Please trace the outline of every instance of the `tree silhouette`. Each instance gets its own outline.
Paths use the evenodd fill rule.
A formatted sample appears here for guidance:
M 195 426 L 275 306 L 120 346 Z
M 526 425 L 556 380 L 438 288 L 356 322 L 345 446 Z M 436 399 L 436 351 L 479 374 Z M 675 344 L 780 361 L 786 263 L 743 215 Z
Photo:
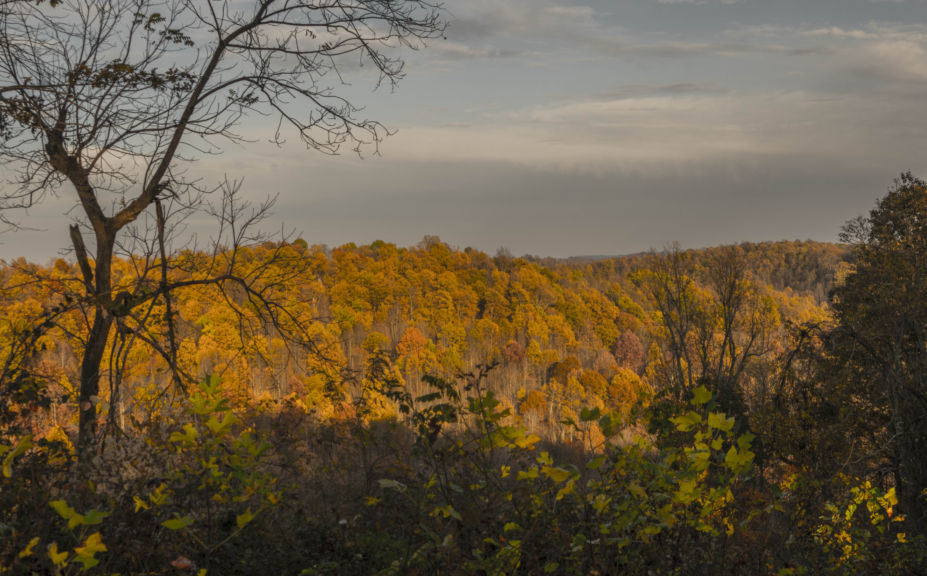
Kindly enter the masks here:
M 97 430 L 95 406 L 107 342 L 118 320 L 143 303 L 163 298 L 171 315 L 166 273 L 154 282 L 147 275 L 132 286 L 115 286 L 112 271 L 115 254 L 143 248 L 158 256 L 154 270 L 166 268 L 165 223 L 177 211 L 196 204 L 207 189 L 185 174 L 184 165 L 199 156 L 221 152 L 221 144 L 244 139 L 236 129 L 246 115 L 257 114 L 273 117 L 272 139 L 281 143 L 287 131 L 294 132 L 308 148 L 332 155 L 344 147 L 376 146 L 389 131 L 379 122 L 361 117 L 360 110 L 337 91 L 344 69 L 362 66 L 377 73 L 377 84 L 391 84 L 403 77 L 403 61 L 395 55 L 398 48 L 414 48 L 443 32 L 438 6 L 426 0 L 258 0 L 250 2 L 187 0 L 67 0 L 58 2 L 5 2 L 0 9 L 0 155 L 16 184 L 0 193 L 0 213 L 6 223 L 16 225 L 9 210 L 34 206 L 50 194 L 74 192 L 80 211 L 79 225 L 71 225 L 71 238 L 86 290 L 80 301 L 92 311 L 81 364 L 78 451 L 82 459 L 94 445 Z M 262 208 L 250 215 L 228 205 L 217 210 L 234 242 L 247 240 L 241 220 L 260 220 Z M 92 234 L 93 243 L 86 246 L 81 229 Z
M 852 399 L 857 403 L 868 403 L 879 421 L 884 423 L 896 489 L 911 525 L 922 531 L 927 527 L 927 463 L 924 458 L 927 441 L 927 183 L 906 172 L 899 178 L 886 196 L 880 200 L 867 218 L 859 218 L 847 224 L 840 239 L 854 246 L 854 269 L 833 292 L 834 308 L 838 326 L 832 336 L 832 354 L 849 367 L 849 379 L 863 391 L 862 397 Z

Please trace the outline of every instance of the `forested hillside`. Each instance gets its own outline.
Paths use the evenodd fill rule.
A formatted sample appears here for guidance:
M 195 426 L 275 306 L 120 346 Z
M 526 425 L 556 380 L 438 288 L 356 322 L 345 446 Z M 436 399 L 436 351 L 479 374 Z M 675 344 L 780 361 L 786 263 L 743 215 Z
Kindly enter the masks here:
M 194 380 L 216 375 L 245 402 L 288 400 L 327 418 L 360 398 L 371 359 L 381 354 L 397 377 L 414 396 L 427 393 L 426 374 L 450 380 L 487 366 L 486 384 L 537 434 L 562 441 L 572 434 L 562 421 L 574 418 L 584 406 L 625 411 L 648 401 L 669 375 L 674 347 L 692 345 L 690 363 L 696 379 L 718 369 L 743 372 L 743 390 L 750 396 L 761 393 L 772 373 L 768 366 L 785 346 L 784 325 L 825 318 L 821 301 L 846 253 L 840 246 L 805 242 L 757 244 L 582 262 L 513 258 L 451 248 L 436 238 L 427 238 L 414 248 L 400 248 L 380 241 L 368 246 L 310 247 L 302 241 L 249 248 L 238 255 L 240 276 L 263 274 L 286 318 L 310 337 L 311 350 L 294 350 L 273 326 L 262 325 L 243 294 L 208 286 L 185 289 L 176 301 L 177 364 Z M 74 265 L 61 260 L 45 267 L 18 260 L 1 268 L 5 347 L 9 351 L 11 337 L 36 323 L 80 285 L 80 273 Z M 125 328 L 111 345 L 114 362 L 119 362 L 121 395 L 114 404 L 106 390 L 101 395 L 104 416 L 122 423 L 142 416 L 135 398 L 141 390 L 162 385 L 168 361 L 152 354 L 146 338 L 130 336 L 136 327 L 163 333 L 164 310 L 154 306 L 144 318 L 131 314 L 120 319 Z M 60 329 L 43 334 L 36 363 L 61 399 L 74 394 L 84 317 L 78 307 L 59 317 Z M 676 314 L 666 297 L 678 290 L 693 317 L 676 333 L 661 320 Z M 189 253 L 175 271 L 180 282 L 194 278 L 206 255 Z M 140 262 L 119 261 L 115 267 L 129 287 Z
M 893 472 L 890 425 L 878 393 L 849 375 L 840 321 L 859 273 L 860 247 L 804 242 L 750 244 L 599 259 L 552 260 L 457 249 L 429 236 L 418 245 L 310 246 L 302 240 L 245 247 L 218 254 L 182 253 L 166 267 L 146 258 L 115 260 L 113 280 L 126 307 L 112 310 L 119 328 L 107 344 L 104 384 L 92 404 L 100 429 L 92 459 L 77 458 L 79 361 L 89 320 L 78 267 L 63 259 L 44 266 L 17 259 L 2 266 L 4 476 L 2 565 L 10 572 L 166 573 L 206 569 L 211 573 L 396 574 L 690 574 L 909 574 L 925 561 L 920 521 L 894 512 L 905 492 Z M 170 298 L 158 295 L 160 274 L 169 273 Z M 214 269 L 227 270 L 228 281 L 211 279 Z M 916 494 L 905 511 L 919 509 Z

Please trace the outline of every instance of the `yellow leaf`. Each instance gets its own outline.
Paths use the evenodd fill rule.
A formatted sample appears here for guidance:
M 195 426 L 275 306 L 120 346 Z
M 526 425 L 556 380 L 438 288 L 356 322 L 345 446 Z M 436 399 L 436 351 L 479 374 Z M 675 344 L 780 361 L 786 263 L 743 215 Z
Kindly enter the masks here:
M 538 436 L 533 434 L 529 434 L 515 439 L 514 443 L 516 447 L 524 449 L 533 449 L 535 444 L 542 439 Z
M 536 479 L 539 475 L 539 471 L 537 467 L 532 467 L 526 471 L 519 471 L 517 475 L 517 480 Z
M 34 537 L 29 543 L 26 548 L 25 548 L 18 554 L 18 558 L 25 558 L 33 554 L 33 548 L 37 545 L 40 540 L 40 537 Z
M 68 551 L 58 552 L 57 546 L 57 542 L 52 542 L 47 549 L 49 558 L 56 567 L 64 567 L 67 563 Z
M 894 486 L 885 493 L 884 498 L 888 503 L 890 508 L 896 506 L 898 502 Z
M 2 464 L 2 473 L 4 477 L 9 478 L 12 476 L 12 465 L 15 458 L 29 450 L 33 445 L 31 441 L 32 437 L 31 435 L 25 435 L 19 439 L 16 446 L 4 457 Z
M 157 507 L 165 503 L 168 495 L 166 491 L 167 487 L 165 483 L 161 483 L 149 497 L 150 504 Z
M 575 482 L 576 478 L 571 478 L 556 494 L 555 500 L 559 501 L 565 496 L 574 492 L 575 488 Z
M 83 522 L 83 516 L 78 513 L 63 500 L 49 501 L 49 505 L 64 519 L 68 521 L 68 528 L 72 529 L 79 525 Z
M 83 564 L 85 569 L 92 567 L 100 562 L 93 557 L 99 552 L 104 552 L 108 549 L 102 542 L 101 536 L 99 532 L 95 532 L 86 538 L 83 545 L 74 549 L 77 556 L 77 560 Z
M 714 428 L 726 432 L 732 429 L 735 422 L 733 418 L 725 418 L 724 413 L 712 413 L 714 412 L 708 414 L 708 424 L 710 428 Z

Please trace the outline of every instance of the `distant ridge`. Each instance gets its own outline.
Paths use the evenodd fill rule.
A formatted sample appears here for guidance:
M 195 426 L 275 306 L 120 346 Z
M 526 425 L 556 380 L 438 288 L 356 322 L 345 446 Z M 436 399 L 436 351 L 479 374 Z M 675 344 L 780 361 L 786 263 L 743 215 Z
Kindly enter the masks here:
M 756 242 L 747 241 L 730 244 L 725 244 L 695 248 L 680 247 L 682 251 L 695 253 L 713 250 L 730 246 L 753 247 L 767 247 L 792 244 L 830 246 L 837 247 L 843 250 L 848 248 L 844 245 L 839 243 L 811 240 L 797 240 L 776 240 Z M 597 261 L 611 259 L 633 258 L 646 256 L 652 253 L 665 254 L 668 250 L 650 250 L 621 254 L 584 254 L 565 257 L 558 259 L 567 262 Z

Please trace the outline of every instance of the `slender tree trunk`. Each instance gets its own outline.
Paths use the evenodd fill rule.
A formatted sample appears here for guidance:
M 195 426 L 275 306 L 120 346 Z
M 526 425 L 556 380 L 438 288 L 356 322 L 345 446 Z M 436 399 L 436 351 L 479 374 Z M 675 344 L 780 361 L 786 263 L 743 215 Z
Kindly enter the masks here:
M 98 305 L 82 360 L 81 367 L 79 398 L 79 415 L 78 458 L 82 461 L 92 457 L 96 442 L 97 423 L 96 402 L 99 391 L 100 369 L 113 320 L 112 316 Z
M 93 323 L 88 337 L 81 364 L 80 383 L 78 402 L 79 410 L 79 420 L 77 450 L 79 461 L 86 462 L 92 457 L 96 446 L 97 426 L 96 406 L 100 387 L 101 367 L 114 318 L 109 308 L 111 300 L 111 271 L 115 234 L 107 232 L 102 234 L 97 232 L 97 250 L 95 288 L 93 299 L 96 308 Z

